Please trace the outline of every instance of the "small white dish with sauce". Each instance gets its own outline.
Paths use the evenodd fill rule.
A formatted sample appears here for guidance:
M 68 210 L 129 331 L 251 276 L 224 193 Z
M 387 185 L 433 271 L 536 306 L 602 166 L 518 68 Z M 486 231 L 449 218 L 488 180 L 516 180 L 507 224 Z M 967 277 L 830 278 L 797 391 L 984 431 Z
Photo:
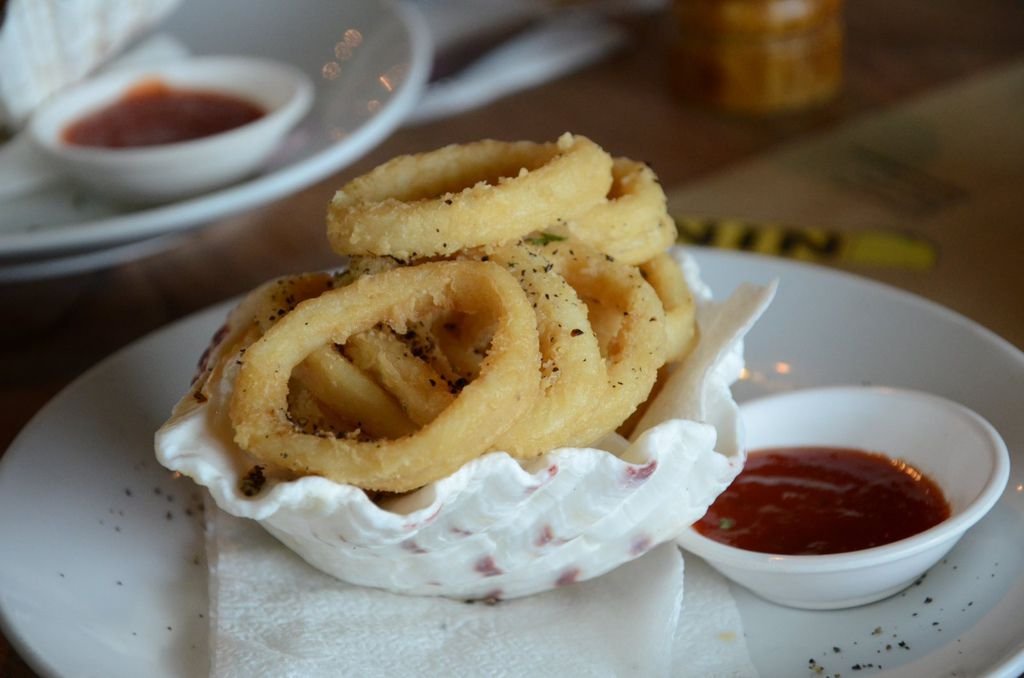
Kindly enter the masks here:
M 154 66 L 113 71 L 62 92 L 36 112 L 28 127 L 29 139 L 58 172 L 68 175 L 87 188 L 130 204 L 154 204 L 180 199 L 235 182 L 258 170 L 284 141 L 287 134 L 309 110 L 313 97 L 313 85 L 309 77 L 291 66 L 265 59 L 226 56 L 183 59 Z M 174 89 L 212 92 L 246 100 L 265 110 L 265 115 L 240 127 L 192 140 L 149 146 L 106 148 L 71 144 L 64 139 L 65 130 L 81 118 L 118 101 L 131 88 L 154 80 Z
M 955 545 L 961 536 L 993 507 L 1005 488 L 1009 474 L 1008 450 L 996 430 L 979 415 L 957 403 L 926 393 L 880 387 L 837 386 L 788 392 L 755 400 L 741 406 L 748 450 L 813 446 L 843 448 L 880 453 L 901 460 L 925 474 L 940 487 L 950 507 L 950 516 L 939 524 L 906 538 L 877 547 L 828 555 L 783 555 L 750 551 L 715 541 L 690 527 L 677 541 L 684 549 L 703 558 L 726 577 L 770 601 L 790 607 L 821 610 L 855 607 L 891 596 L 914 582 Z

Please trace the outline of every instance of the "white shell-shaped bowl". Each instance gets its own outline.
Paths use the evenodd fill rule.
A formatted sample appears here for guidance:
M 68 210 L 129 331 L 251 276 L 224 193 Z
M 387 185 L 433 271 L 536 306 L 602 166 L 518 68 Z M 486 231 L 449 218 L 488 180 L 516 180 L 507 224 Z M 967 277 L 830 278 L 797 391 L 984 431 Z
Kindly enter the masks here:
M 770 300 L 774 288 L 741 287 L 725 304 L 702 301 L 697 314 L 702 338 L 688 361 L 674 373 L 641 426 L 646 430 L 631 443 L 613 434 L 597 444 L 602 447 L 557 449 L 524 466 L 503 452 L 490 453 L 463 466 L 453 475 L 378 506 L 360 489 L 316 477 L 273 483 L 252 499 L 239 492 L 239 478 L 253 463 L 232 443 L 224 405 L 230 393 L 230 374 L 212 389 L 212 398 L 169 421 L 156 435 L 157 456 L 162 464 L 206 486 L 219 507 L 231 514 L 258 520 L 268 531 L 318 569 L 348 582 L 407 594 L 502 599 L 527 595 L 598 576 L 675 537 L 696 520 L 742 468 L 743 456 L 736 405 L 728 390 L 742 366 L 740 339 Z

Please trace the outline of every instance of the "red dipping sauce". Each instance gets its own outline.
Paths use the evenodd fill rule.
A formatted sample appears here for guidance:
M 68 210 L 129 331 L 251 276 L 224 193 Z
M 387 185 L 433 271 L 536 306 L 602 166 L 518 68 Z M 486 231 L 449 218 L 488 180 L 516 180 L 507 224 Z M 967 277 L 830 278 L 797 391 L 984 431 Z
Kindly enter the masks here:
M 140 147 L 174 143 L 196 139 L 231 130 L 263 117 L 267 112 L 256 104 L 234 96 L 211 91 L 172 88 L 160 80 L 147 80 L 131 88 L 117 101 L 70 124 L 62 133 L 63 141 L 73 145 L 108 148 Z
M 694 527 L 702 534 L 714 540 L 749 551 L 791 555 L 813 555 L 843 553 L 887 544 L 923 531 L 950 517 L 950 507 L 941 490 L 933 481 L 905 463 L 880 454 L 840 448 L 797 447 L 759 450 L 750 454 L 743 470 Z

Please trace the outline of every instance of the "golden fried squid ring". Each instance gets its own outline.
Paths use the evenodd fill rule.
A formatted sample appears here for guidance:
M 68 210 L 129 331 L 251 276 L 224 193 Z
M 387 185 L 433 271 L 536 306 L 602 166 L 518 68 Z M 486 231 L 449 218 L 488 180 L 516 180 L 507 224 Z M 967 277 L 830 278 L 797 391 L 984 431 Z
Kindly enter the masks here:
M 309 433 L 325 432 L 334 435 L 354 435 L 362 430 L 359 423 L 340 415 L 332 409 L 326 406 L 301 382 L 293 379 L 289 386 L 288 400 L 289 416 L 299 430 Z
M 536 318 L 541 358 L 541 398 L 495 442 L 492 449 L 505 451 L 517 458 L 532 458 L 563 445 L 583 445 L 593 442 L 592 437 L 578 438 L 571 435 L 574 424 L 594 394 L 606 388 L 607 378 L 596 336 L 589 326 L 587 308 L 564 278 L 553 270 L 554 265 L 535 250 L 520 244 L 490 250 L 488 254 L 468 253 L 468 257 L 484 257 L 506 269 L 519 283 L 533 307 Z M 410 360 L 410 347 L 393 334 L 373 336 L 383 330 L 372 330 L 355 336 L 346 344 L 345 351 L 358 366 L 371 373 L 401 402 L 411 418 L 419 424 L 426 424 L 448 405 L 455 396 L 442 389 L 442 384 L 453 386 L 451 393 L 457 393 L 459 387 L 424 360 Z M 489 319 L 478 315 L 469 317 L 488 323 Z
M 617 261 L 577 243 L 556 242 L 545 246 L 541 252 L 554 263 L 556 271 L 561 274 L 591 308 L 602 307 L 601 313 L 612 313 L 620 317 L 613 337 L 599 337 L 600 344 L 606 347 L 603 355 L 607 376 L 606 389 L 595 406 L 580 414 L 573 432 L 573 439 L 595 440 L 607 432 L 616 429 L 647 397 L 657 377 L 657 370 L 665 363 L 665 335 L 663 307 L 655 292 L 635 268 Z M 604 321 L 596 328 L 613 326 L 610 322 Z
M 248 346 L 259 338 L 265 330 L 303 299 L 317 295 L 331 286 L 332 277 L 324 272 L 275 279 L 267 282 L 249 293 L 230 314 L 226 325 L 217 335 L 227 332 L 228 336 L 220 339 L 217 346 L 211 347 L 210 358 L 205 373 L 198 378 L 200 390 L 204 392 L 206 381 L 212 373 L 223 374 L 226 362 L 241 361 Z M 301 382 L 296 381 L 291 384 L 289 395 L 289 407 L 293 417 L 301 427 L 311 430 L 344 430 L 351 426 L 324 406 Z
M 315 297 L 335 286 L 335 276 L 326 272 L 316 272 L 280 277 L 265 283 L 249 294 L 239 307 L 240 312 L 244 310 L 251 314 L 251 321 L 259 327 L 261 332 L 265 332 L 299 303 L 307 299 Z
M 295 370 L 292 378 L 314 396 L 322 411 L 326 410 L 336 418 L 345 422 L 346 428 L 341 430 L 358 430 L 372 437 L 394 439 L 414 432 L 417 427 L 394 398 L 375 381 L 342 355 L 332 346 L 323 346 L 312 352 Z
M 237 444 L 265 463 L 289 468 L 299 474 L 319 474 L 337 482 L 353 484 L 368 489 L 405 492 L 446 476 L 492 447 L 495 440 L 539 398 L 540 360 L 535 316 L 528 300 L 514 278 L 494 263 L 461 261 L 427 263 L 365 277 L 343 288 L 331 290 L 299 304 L 249 347 L 235 382 L 229 410 Z M 288 416 L 288 382 L 293 369 L 320 346 L 344 343 L 351 337 L 383 323 L 399 327 L 437 307 L 493 314 L 496 323 L 490 350 L 482 364 L 479 377 L 435 419 L 414 434 L 392 441 L 380 440 L 369 442 L 299 432 Z
M 662 253 L 676 241 L 677 233 L 674 222 L 667 213 L 665 194 L 653 171 L 643 163 L 624 158 L 615 158 L 612 171 L 613 181 L 607 199 L 574 217 L 567 217 L 547 230 L 556 234 L 566 235 L 626 263 L 636 265 Z
M 695 310 L 694 300 L 687 285 L 682 271 L 670 255 L 663 253 L 641 264 L 639 268 L 644 278 L 654 289 L 665 308 L 666 330 L 667 362 L 680 362 L 688 355 L 696 337 Z
M 486 316 L 455 313 L 436 318 L 433 323 L 432 332 L 439 348 L 446 357 L 449 364 L 460 379 L 473 380 L 478 373 L 479 367 L 493 333 L 493 324 Z
M 356 429 L 373 437 L 398 438 L 429 422 L 453 400 L 453 396 L 467 380 L 453 370 L 442 350 L 433 339 L 428 322 L 416 320 L 406 323 L 406 331 L 400 337 L 390 328 L 375 328 L 352 336 L 344 347 L 319 348 L 297 367 L 293 377 L 292 392 L 311 387 L 320 399 L 321 410 L 336 409 L 338 402 L 344 405 L 345 412 L 335 412 L 335 418 L 345 420 L 348 430 Z M 401 264 L 389 257 L 354 257 L 347 271 L 336 278 L 340 287 L 360 278 L 396 268 Z M 314 421 L 317 411 L 308 409 L 309 399 L 293 395 L 292 414 L 301 414 Z M 321 419 L 329 413 L 321 411 Z
M 296 368 L 290 388 L 293 418 L 307 422 L 311 426 L 327 426 L 344 431 L 357 430 L 374 437 L 396 438 L 414 431 L 416 427 L 391 395 L 330 346 L 322 346 L 312 353 Z M 339 280 L 331 274 L 321 272 L 282 277 L 265 284 L 249 295 L 247 312 L 251 313 L 253 321 L 263 333 L 302 301 L 315 297 L 337 285 Z
M 349 260 L 347 267 L 338 277 L 338 286 L 345 286 L 360 277 L 393 269 L 406 263 L 392 257 L 358 256 L 351 256 Z
M 356 366 L 370 374 L 397 399 L 408 416 L 419 427 L 430 422 L 454 400 L 452 384 L 429 363 L 420 356 L 412 353 L 409 346 L 389 328 L 376 328 L 351 336 L 343 350 Z
M 556 447 L 586 445 L 595 441 L 589 431 L 576 429 L 575 424 L 582 412 L 586 412 L 594 396 L 605 388 L 606 376 L 597 340 L 588 322 L 586 306 L 566 280 L 554 270 L 554 264 L 534 249 L 521 245 L 504 247 L 491 252 L 490 259 L 504 266 L 520 283 L 535 311 L 542 360 L 541 375 L 542 396 L 532 408 L 495 442 L 494 449 L 506 451 L 516 458 L 531 458 L 547 452 Z
M 391 407 L 380 411 L 376 418 L 362 411 L 363 430 L 371 433 L 380 432 L 377 437 L 398 438 L 427 423 L 450 403 L 449 392 L 458 379 L 439 347 L 435 346 L 424 323 L 418 320 L 408 322 L 409 330 L 400 338 L 389 328 L 375 328 L 353 336 L 341 350 L 340 360 L 325 347 L 314 352 L 297 370 L 310 383 L 317 383 L 326 377 L 336 386 L 328 402 L 345 402 L 353 399 L 358 404 L 364 391 L 379 390 L 385 394 Z M 338 277 L 338 286 L 347 285 L 362 277 L 387 271 L 400 266 L 400 262 L 390 257 L 352 257 L 347 270 Z M 379 426 L 378 418 L 398 425 Z M 326 353 L 331 359 L 311 365 L 318 358 L 324 359 Z
M 467 248 L 508 243 L 534 231 L 543 229 L 559 219 L 604 201 L 611 185 L 611 156 L 587 138 L 565 134 L 554 143 L 484 141 L 446 147 L 427 153 L 397 157 L 345 185 L 335 194 L 328 208 L 327 233 L 332 249 L 343 255 L 390 255 L 404 260 L 451 254 Z

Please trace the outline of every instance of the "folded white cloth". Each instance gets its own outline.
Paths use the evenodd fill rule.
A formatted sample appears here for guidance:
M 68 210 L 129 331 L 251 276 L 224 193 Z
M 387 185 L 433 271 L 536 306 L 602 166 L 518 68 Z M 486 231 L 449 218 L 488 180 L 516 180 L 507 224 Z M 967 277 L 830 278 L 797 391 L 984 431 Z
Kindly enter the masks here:
M 180 0 L 135 0 L 115 3 L 104 0 L 13 0 L 0 3 L 0 101 L 0 127 L 20 127 L 36 107 L 57 91 L 80 80 L 144 32 L 161 21 L 180 4 Z
M 215 678 L 261 676 L 371 676 L 380 675 L 461 676 L 753 676 L 740 618 L 725 582 L 696 558 L 687 561 L 685 605 L 683 601 L 683 561 L 678 548 L 670 543 L 600 578 L 530 597 L 490 605 L 437 598 L 407 597 L 346 584 L 316 571 L 253 522 L 228 515 L 209 502 L 207 553 L 210 565 L 211 673 Z

